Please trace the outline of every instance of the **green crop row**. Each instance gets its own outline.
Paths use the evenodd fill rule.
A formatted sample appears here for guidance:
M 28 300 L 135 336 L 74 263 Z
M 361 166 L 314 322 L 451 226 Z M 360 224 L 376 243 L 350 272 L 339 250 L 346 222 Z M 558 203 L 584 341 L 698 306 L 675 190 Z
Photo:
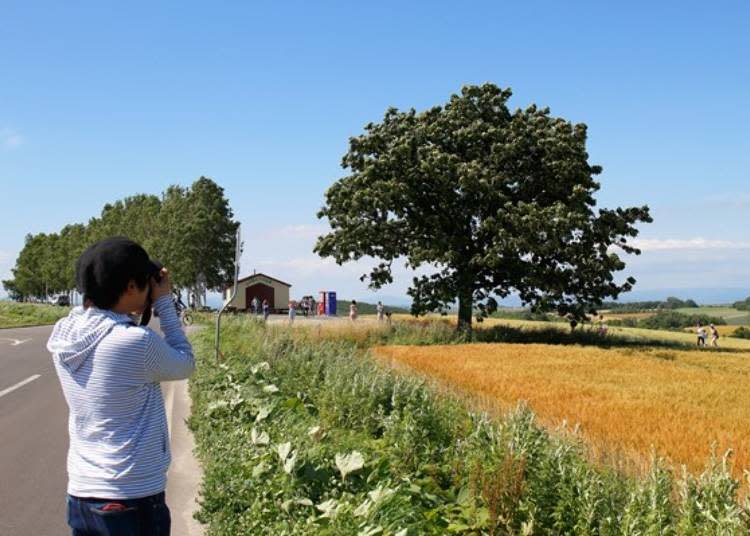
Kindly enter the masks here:
M 194 335 L 199 367 L 190 384 L 194 410 L 190 421 L 204 470 L 199 518 L 213 535 L 284 534 L 339 535 L 524 534 L 748 534 L 748 504 L 738 502 L 739 483 L 730 477 L 726 459 L 715 460 L 703 475 L 675 477 L 656 460 L 649 476 L 639 480 L 588 463 L 584 446 L 566 434 L 550 433 L 535 422 L 534 415 L 524 406 L 498 420 L 470 412 L 461 401 L 439 393 L 425 382 L 378 365 L 357 340 L 260 325 L 251 321 L 229 320 L 223 331 L 223 361 L 214 362 L 210 329 Z M 396 339 L 429 337 L 434 332 L 415 326 L 394 329 Z

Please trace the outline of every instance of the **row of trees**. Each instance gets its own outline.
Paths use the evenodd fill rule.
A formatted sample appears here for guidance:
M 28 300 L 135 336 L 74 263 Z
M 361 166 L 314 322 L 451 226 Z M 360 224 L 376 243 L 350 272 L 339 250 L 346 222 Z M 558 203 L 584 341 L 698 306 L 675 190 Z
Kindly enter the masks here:
M 675 297 L 669 297 L 664 300 L 639 301 L 629 302 L 604 302 L 601 309 L 623 312 L 634 312 L 649 311 L 659 309 L 670 310 L 688 308 L 699 308 L 698 303 L 692 299 L 683 300 Z
M 188 188 L 172 185 L 160 196 L 139 194 L 105 205 L 99 217 L 90 219 L 88 223 L 67 225 L 57 233 L 29 234 L 12 270 L 13 278 L 1 282 L 12 299 L 44 298 L 52 294 L 68 293 L 75 288 L 75 262 L 85 248 L 97 241 L 110 236 L 124 235 L 141 244 L 151 255 L 169 267 L 175 288 L 187 289 L 200 298 L 205 289 L 220 289 L 233 278 L 234 268 L 235 232 L 238 226 L 222 188 L 209 178 L 201 177 Z

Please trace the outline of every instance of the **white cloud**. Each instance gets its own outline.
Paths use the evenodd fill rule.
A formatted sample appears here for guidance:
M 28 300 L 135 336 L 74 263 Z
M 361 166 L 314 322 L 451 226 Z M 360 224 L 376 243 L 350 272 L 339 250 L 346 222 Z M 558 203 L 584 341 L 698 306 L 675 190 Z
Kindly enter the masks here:
M 330 230 L 327 225 L 319 224 L 292 224 L 268 229 L 265 234 L 269 238 L 315 240 L 319 236 L 326 233 Z
M 0 147 L 5 150 L 12 150 L 18 147 L 23 144 L 25 140 L 20 134 L 13 130 L 8 128 L 0 129 Z
M 688 239 L 635 239 L 630 242 L 632 245 L 644 251 L 683 250 L 731 249 L 746 249 L 750 248 L 750 242 L 746 241 L 737 241 L 717 239 L 709 239 L 699 237 Z
M 315 255 L 310 255 L 278 260 L 258 260 L 256 263 L 260 271 L 266 270 L 271 271 L 283 271 L 292 273 L 301 276 L 309 277 L 315 275 L 332 271 L 330 270 L 352 272 L 356 264 L 349 263 L 341 266 L 337 265 L 332 258 L 322 258 Z M 359 272 L 361 268 L 357 268 L 353 271 Z
M 735 192 L 730 194 L 713 194 L 706 197 L 704 204 L 713 208 L 725 209 L 729 208 L 736 209 L 742 209 L 750 207 L 750 192 Z

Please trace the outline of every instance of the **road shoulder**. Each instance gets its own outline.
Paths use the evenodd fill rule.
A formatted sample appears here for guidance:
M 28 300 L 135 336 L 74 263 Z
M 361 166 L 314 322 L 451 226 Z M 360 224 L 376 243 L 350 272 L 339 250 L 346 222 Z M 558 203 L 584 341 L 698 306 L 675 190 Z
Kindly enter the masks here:
M 205 534 L 203 526 L 193 518 L 193 514 L 199 507 L 197 502 L 202 476 L 202 469 L 194 453 L 195 445 L 194 439 L 186 423 L 191 411 L 191 401 L 188 389 L 188 380 L 164 383 L 163 387 L 169 425 L 172 461 L 168 474 L 166 497 L 172 517 L 172 534 L 184 536 L 196 536 Z

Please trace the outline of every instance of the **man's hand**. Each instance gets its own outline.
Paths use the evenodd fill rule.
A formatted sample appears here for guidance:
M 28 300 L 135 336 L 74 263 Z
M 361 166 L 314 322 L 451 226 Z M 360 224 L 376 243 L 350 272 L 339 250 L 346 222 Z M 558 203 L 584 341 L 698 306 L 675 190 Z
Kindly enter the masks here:
M 154 302 L 159 298 L 166 295 L 171 295 L 171 283 L 168 270 L 166 268 L 162 268 L 160 273 L 162 281 L 158 282 L 152 276 L 151 281 L 151 301 Z

